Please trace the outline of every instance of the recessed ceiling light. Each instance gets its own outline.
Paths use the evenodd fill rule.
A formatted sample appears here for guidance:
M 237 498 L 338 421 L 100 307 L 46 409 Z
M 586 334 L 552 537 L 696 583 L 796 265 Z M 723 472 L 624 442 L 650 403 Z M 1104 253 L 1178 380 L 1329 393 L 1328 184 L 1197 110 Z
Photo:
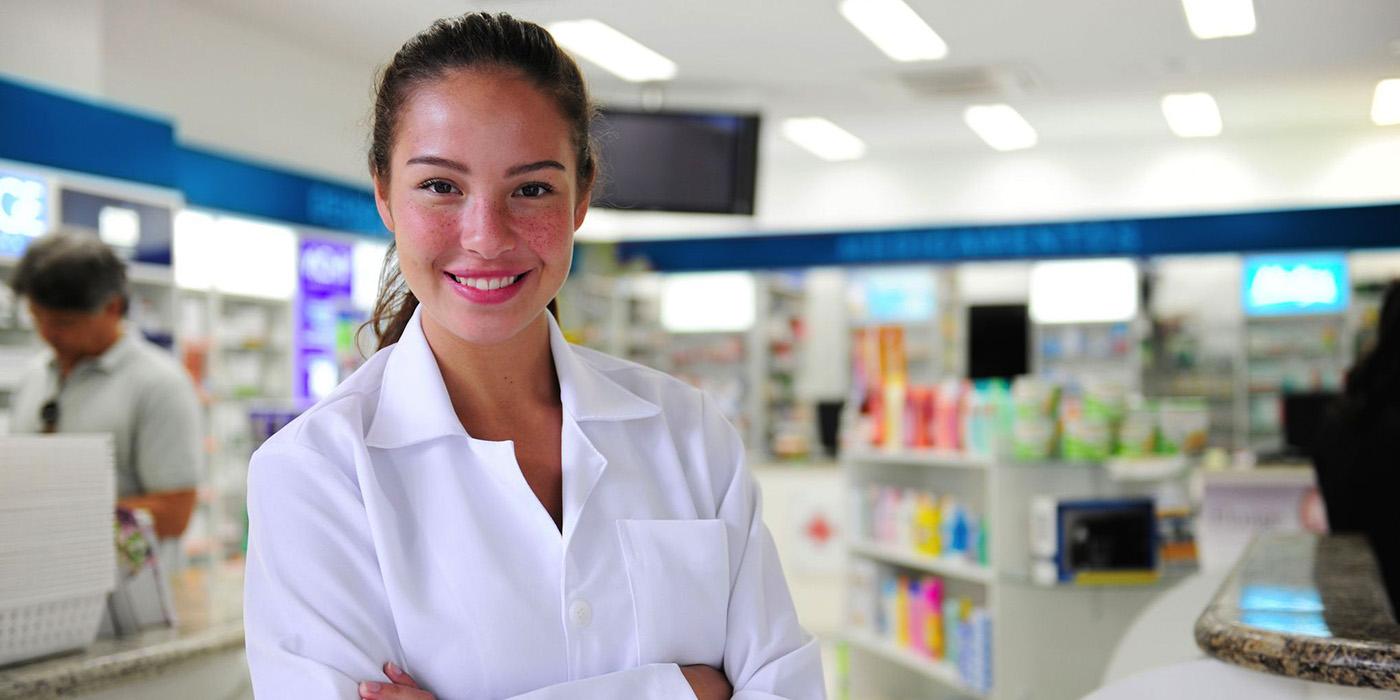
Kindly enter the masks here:
M 901 0 L 842 0 L 838 9 L 844 17 L 891 59 L 903 62 L 942 59 L 948 54 L 948 47 L 938 34 L 912 9 Z
M 1400 79 L 1388 79 L 1380 81 L 1377 85 L 1374 93 L 1371 117 L 1374 123 L 1380 126 L 1384 126 L 1400 124 Z
M 1256 21 L 1252 0 L 1182 0 L 1183 5 L 1191 32 L 1199 39 L 1208 39 L 1243 36 L 1255 33 Z
M 863 141 L 830 121 L 820 117 L 787 118 L 782 125 L 782 133 L 789 140 L 821 158 L 830 161 L 841 161 L 854 160 L 862 157 L 867 149 Z
M 669 80 L 675 77 L 678 68 L 675 63 L 619 31 L 600 21 L 591 19 L 555 22 L 547 26 L 558 43 L 571 52 L 623 79 L 632 82 L 648 82 Z
M 1025 119 L 1011 106 L 1004 104 L 980 105 L 968 107 L 964 113 L 964 119 L 968 126 L 987 144 L 998 151 L 1012 151 L 1033 147 L 1038 141 L 1037 133 Z
M 1162 110 L 1170 128 L 1177 136 L 1185 138 L 1212 137 L 1219 135 L 1222 130 L 1222 122 L 1218 107 L 1212 96 L 1207 93 L 1195 93 L 1169 94 L 1163 97 L 1161 103 Z

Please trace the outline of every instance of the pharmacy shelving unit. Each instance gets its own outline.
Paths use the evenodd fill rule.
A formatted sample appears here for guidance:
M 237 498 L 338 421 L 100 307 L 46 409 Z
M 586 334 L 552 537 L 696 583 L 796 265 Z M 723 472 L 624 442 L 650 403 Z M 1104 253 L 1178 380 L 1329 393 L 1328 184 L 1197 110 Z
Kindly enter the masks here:
M 1284 393 L 1340 390 L 1344 373 L 1352 360 L 1351 325 L 1346 313 L 1329 314 L 1248 318 L 1244 325 L 1244 371 L 1237 374 L 1238 418 L 1241 428 L 1247 431 L 1240 444 L 1257 452 L 1270 453 L 1283 450 L 1282 407 Z
M 796 329 L 801 326 L 802 300 L 801 282 L 790 275 L 754 273 L 755 323 L 745 331 L 680 333 L 668 332 L 661 323 L 660 299 L 664 276 L 656 273 L 633 273 L 611 278 L 583 274 L 568 281 L 561 304 L 562 324 L 575 342 L 664 371 L 708 392 L 738 430 L 755 458 L 765 461 L 784 456 L 773 447 L 780 434 L 787 441 L 815 445 L 813 408 L 799 401 L 795 389 L 800 347 Z M 803 430 L 809 433 L 795 440 L 793 436 Z
M 992 613 L 992 685 L 989 693 L 979 693 L 965 686 L 953 665 L 899 647 L 865 629 L 851 629 L 845 638 L 851 651 L 849 680 L 852 697 L 889 698 L 987 697 L 1002 700 L 1080 698 L 1097 687 L 1118 640 L 1136 615 L 1162 592 L 1183 579 L 1181 575 L 1164 576 L 1158 583 L 1138 586 L 1095 586 L 1045 585 L 1034 582 L 1030 574 L 1029 514 L 1032 498 L 1043 495 L 1077 498 L 1152 496 L 1167 504 L 1188 500 L 1189 468 L 1172 469 L 1144 478 L 1124 479 L 1106 464 L 1061 462 L 1029 463 L 935 451 L 861 448 L 843 450 L 842 459 L 853 501 L 869 484 L 914 488 L 953 496 L 973 511 L 985 514 L 988 531 L 988 558 L 985 566 L 962 559 L 935 558 L 867 540 L 854 530 L 847 543 L 850 562 L 865 560 L 915 575 L 929 574 L 943 578 L 945 595 L 966 596 Z
M 817 449 L 815 408 L 799 396 L 797 384 L 804 341 L 805 319 L 803 279 L 800 273 L 772 273 L 756 276 L 756 318 L 751 343 L 757 350 L 756 378 L 759 389 L 757 410 L 763 430 L 763 442 L 755 446 L 766 451 L 765 458 L 777 460 L 805 460 Z
M 253 449 L 250 412 L 258 407 L 291 405 L 293 394 L 292 300 L 183 289 L 179 291 L 182 354 L 201 356 L 203 368 L 200 379 L 206 436 L 206 476 L 185 544 L 186 555 L 193 559 L 223 560 L 241 554 L 244 539 L 247 465 Z

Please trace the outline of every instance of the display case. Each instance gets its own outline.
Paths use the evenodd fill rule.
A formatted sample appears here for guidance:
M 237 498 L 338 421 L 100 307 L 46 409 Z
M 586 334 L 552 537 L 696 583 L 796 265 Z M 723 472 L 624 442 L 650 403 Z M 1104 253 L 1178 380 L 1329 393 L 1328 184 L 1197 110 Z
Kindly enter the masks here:
M 1194 571 L 1194 542 L 1190 539 L 1189 462 L 1178 458 L 1150 470 L 1126 468 L 1114 462 L 1019 461 L 942 451 L 849 447 L 842 455 L 852 512 L 848 544 L 848 641 L 850 652 L 850 697 L 1081 697 L 1096 688 L 1119 637 L 1153 599 Z M 1037 502 L 1047 499 L 1112 503 L 1147 498 L 1155 505 L 1159 522 L 1186 529 L 1186 539 L 1152 538 L 1164 545 L 1158 567 L 1134 577 L 1079 577 L 1074 584 L 1047 580 L 1036 575 L 1037 551 L 1031 523 Z M 1191 549 L 1189 558 L 1180 555 L 1183 546 Z

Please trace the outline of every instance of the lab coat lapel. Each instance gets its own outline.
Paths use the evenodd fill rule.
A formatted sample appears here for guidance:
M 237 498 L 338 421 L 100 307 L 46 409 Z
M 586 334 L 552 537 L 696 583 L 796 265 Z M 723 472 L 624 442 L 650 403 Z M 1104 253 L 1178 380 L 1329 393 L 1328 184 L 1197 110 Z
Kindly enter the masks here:
M 563 469 L 564 524 L 565 546 L 570 539 L 588 500 L 607 468 L 609 458 L 595 444 L 589 435 L 588 424 L 597 421 L 613 422 L 645 418 L 658 415 L 661 411 L 656 405 L 638 396 L 610 378 L 601 370 L 591 364 L 578 350 L 568 343 L 551 314 L 549 318 L 551 349 L 559 381 L 564 416 L 561 428 L 561 462 Z

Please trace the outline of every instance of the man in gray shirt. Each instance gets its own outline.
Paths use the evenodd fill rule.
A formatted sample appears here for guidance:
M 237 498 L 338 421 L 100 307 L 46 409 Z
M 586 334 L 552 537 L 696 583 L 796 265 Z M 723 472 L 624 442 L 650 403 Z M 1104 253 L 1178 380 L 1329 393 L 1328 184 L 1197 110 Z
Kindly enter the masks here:
M 128 302 L 125 263 L 95 236 L 60 231 L 32 242 L 9 282 L 17 295 L 25 297 L 39 334 L 50 348 L 25 373 L 12 400 L 12 429 L 19 433 L 110 433 L 114 438 L 118 505 L 151 511 L 159 538 L 175 538 L 183 532 L 193 511 L 201 464 L 202 431 L 197 397 L 187 372 L 164 350 L 151 344 L 124 323 Z

